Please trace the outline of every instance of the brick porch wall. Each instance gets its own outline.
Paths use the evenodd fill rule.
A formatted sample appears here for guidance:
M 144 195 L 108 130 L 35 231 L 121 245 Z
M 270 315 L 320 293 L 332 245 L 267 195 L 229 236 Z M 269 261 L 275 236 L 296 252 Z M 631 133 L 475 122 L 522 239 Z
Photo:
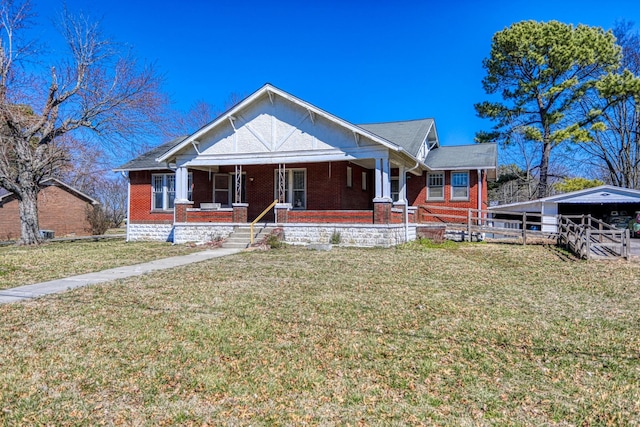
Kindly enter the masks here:
M 341 223 L 364 224 L 373 224 L 373 211 L 355 211 L 349 210 L 327 211 L 300 211 L 292 210 L 288 212 L 288 223 Z

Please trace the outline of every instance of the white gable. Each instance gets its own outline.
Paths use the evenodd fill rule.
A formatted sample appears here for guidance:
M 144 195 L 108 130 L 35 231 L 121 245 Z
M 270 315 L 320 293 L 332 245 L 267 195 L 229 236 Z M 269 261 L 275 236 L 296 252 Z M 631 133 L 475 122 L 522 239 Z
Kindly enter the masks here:
M 267 164 L 301 162 L 318 162 L 348 160 L 392 159 L 397 164 L 415 165 L 416 159 L 402 147 L 364 129 L 349 123 L 270 85 L 266 85 L 209 124 L 202 128 L 155 160 L 159 162 L 173 162 L 186 167 L 243 164 Z
M 350 160 L 388 156 L 388 149 L 369 139 L 358 135 L 340 125 L 301 106 L 282 98 L 264 96 L 235 112 L 225 120 L 197 138 L 198 153 L 193 149 L 185 149 L 178 157 L 179 163 L 188 166 L 194 166 L 214 163 L 219 165 L 241 163 L 245 164 L 260 163 L 296 162 L 326 160 Z

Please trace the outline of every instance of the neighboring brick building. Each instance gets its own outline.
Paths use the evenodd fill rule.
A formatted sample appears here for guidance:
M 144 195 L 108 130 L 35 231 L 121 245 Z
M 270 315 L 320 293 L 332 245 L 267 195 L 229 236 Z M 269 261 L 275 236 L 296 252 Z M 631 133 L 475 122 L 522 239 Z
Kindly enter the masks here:
M 54 237 L 77 236 L 91 235 L 90 227 L 86 217 L 87 213 L 87 208 L 99 203 L 90 197 L 56 179 L 48 179 L 41 184 L 42 188 L 38 195 L 38 205 L 39 226 L 40 230 L 54 231 Z M 0 196 L 0 240 L 17 240 L 20 236 L 21 230 L 18 206 L 18 201 L 13 193 L 5 193 Z
M 277 199 L 275 206 L 262 220 L 282 224 L 324 224 L 344 224 L 373 225 L 362 232 L 387 228 L 390 234 L 400 230 L 405 240 L 415 236 L 415 223 L 430 221 L 433 209 L 471 208 L 484 210 L 487 206 L 487 180 L 496 178 L 497 149 L 493 143 L 440 148 L 434 119 L 354 125 L 268 84 L 193 134 L 166 143 L 115 169 L 127 172 L 129 177 L 129 202 L 128 235 L 129 239 L 156 238 L 172 240 L 177 225 L 183 228 L 190 224 L 204 230 L 207 223 L 213 235 L 255 219 Z

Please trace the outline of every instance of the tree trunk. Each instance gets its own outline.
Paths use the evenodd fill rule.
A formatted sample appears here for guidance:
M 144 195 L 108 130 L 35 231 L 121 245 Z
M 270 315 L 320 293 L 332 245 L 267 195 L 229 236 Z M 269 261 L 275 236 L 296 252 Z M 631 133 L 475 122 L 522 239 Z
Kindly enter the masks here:
M 537 198 L 543 198 L 548 196 L 548 171 L 550 155 L 551 150 L 552 146 L 550 142 L 544 142 L 543 145 L 542 156 L 540 164 L 539 176 L 539 180 L 537 192 Z
M 19 193 L 19 212 L 21 224 L 21 237 L 18 243 L 24 245 L 29 245 L 41 243 L 41 238 L 39 230 L 39 223 L 37 205 L 38 188 L 37 184 L 33 186 L 27 186 Z

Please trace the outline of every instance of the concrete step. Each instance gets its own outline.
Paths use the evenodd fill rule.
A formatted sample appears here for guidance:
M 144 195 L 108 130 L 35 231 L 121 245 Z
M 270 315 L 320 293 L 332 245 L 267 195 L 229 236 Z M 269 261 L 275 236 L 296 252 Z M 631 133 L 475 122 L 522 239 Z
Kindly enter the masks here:
M 251 235 L 251 229 L 247 226 L 236 227 L 233 233 L 230 234 L 222 245 L 223 248 L 234 248 L 238 249 L 242 248 L 246 248 L 250 245 Z M 256 225 L 254 228 L 254 241 L 259 241 L 273 231 L 274 227 L 270 227 L 263 225 Z

